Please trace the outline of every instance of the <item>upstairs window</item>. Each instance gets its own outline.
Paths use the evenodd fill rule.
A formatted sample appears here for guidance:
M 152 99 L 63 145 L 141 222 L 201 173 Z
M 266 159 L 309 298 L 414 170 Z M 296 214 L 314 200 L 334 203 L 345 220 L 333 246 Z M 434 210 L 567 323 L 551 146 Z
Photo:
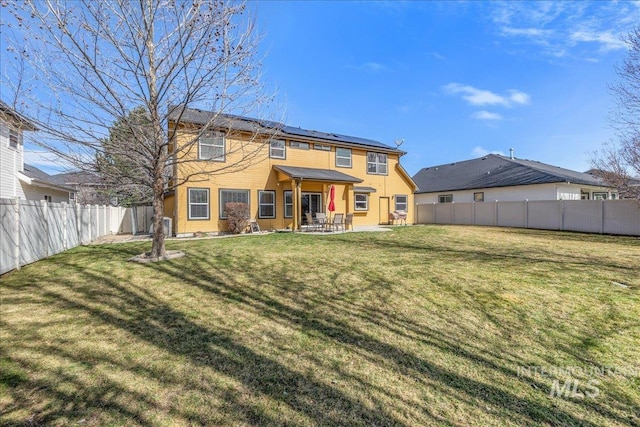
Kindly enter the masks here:
M 14 129 L 10 129 L 9 132 L 9 147 L 14 149 L 18 149 L 19 142 L 20 138 L 20 135 L 18 131 Z
M 331 147 L 330 145 L 320 144 L 314 144 L 314 149 L 316 150 L 327 151 L 331 151 Z
M 309 150 L 310 147 L 308 143 L 303 142 L 291 141 L 289 145 L 290 145 L 291 148 L 301 149 L 305 150 Z
M 272 140 L 270 143 L 270 158 L 280 159 L 284 159 L 286 158 L 286 154 L 285 141 L 283 140 Z
M 402 210 L 403 211 L 408 212 L 408 196 L 406 195 L 395 195 L 395 210 L 398 211 Z
M 336 167 L 346 167 L 350 168 L 352 166 L 351 149 L 337 147 L 336 150 Z
M 199 138 L 198 143 L 198 157 L 200 160 L 225 161 L 225 135 L 221 132 L 208 131 L 203 133 Z
M 388 161 L 387 154 L 368 152 L 367 155 L 367 173 L 372 174 L 387 175 L 388 171 Z

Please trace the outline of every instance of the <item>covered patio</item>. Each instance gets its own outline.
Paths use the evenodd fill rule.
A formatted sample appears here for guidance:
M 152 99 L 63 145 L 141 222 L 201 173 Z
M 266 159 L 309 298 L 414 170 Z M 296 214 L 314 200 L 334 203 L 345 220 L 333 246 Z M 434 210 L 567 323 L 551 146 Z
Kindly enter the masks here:
M 302 231 L 302 226 L 305 221 L 305 214 L 328 213 L 328 206 L 331 186 L 334 186 L 334 211 L 345 214 L 350 213 L 351 199 L 353 195 L 354 185 L 362 182 L 363 180 L 335 170 L 275 165 L 274 169 L 277 173 L 277 178 L 280 185 L 291 187 L 292 231 Z

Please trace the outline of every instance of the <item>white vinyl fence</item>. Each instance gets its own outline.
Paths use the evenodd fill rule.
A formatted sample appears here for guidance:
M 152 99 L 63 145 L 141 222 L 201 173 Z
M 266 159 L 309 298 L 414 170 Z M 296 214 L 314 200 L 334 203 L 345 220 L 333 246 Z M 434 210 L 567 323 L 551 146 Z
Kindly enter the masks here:
M 48 203 L 44 201 L 28 201 L 17 199 L 0 199 L 0 274 L 82 244 L 86 244 L 104 235 L 148 232 L 151 224 L 152 208 L 147 206 L 129 208 L 93 205 L 84 205 L 61 203 Z
M 451 224 L 497 226 L 610 234 L 640 236 L 640 207 L 634 200 L 559 200 L 557 201 L 524 201 L 449 203 L 419 204 L 416 211 L 416 222 L 420 224 Z

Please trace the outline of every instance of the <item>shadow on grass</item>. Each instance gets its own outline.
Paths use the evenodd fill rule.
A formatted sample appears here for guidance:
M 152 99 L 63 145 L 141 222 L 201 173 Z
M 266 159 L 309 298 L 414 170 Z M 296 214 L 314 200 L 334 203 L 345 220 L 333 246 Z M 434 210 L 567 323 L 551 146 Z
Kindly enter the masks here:
M 574 402 L 575 413 L 534 398 L 522 397 L 500 386 L 482 382 L 443 368 L 437 361 L 429 360 L 353 326 L 347 319 L 355 318 L 391 333 L 455 355 L 498 374 L 540 388 L 539 397 L 545 397 L 548 386 L 530 378 L 522 379 L 507 365 L 528 362 L 508 354 L 492 353 L 472 344 L 462 344 L 452 337 L 399 316 L 382 306 L 375 307 L 352 304 L 320 289 L 314 294 L 301 294 L 309 285 L 290 276 L 286 268 L 263 264 L 258 257 L 235 257 L 220 251 L 214 255 L 193 251 L 184 259 L 142 266 L 137 270 L 163 274 L 170 280 L 203 291 L 213 299 L 237 304 L 247 310 L 253 310 L 270 320 L 315 336 L 381 364 L 445 395 L 474 406 L 498 408 L 495 417 L 506 424 L 571 425 L 596 426 L 576 413 L 595 412 L 613 422 L 630 425 L 634 422 L 595 402 Z M 209 368 L 242 385 L 249 393 L 264 396 L 317 425 L 406 425 L 415 424 L 398 416 L 372 395 L 372 404 L 366 404 L 334 386 L 265 355 L 234 339 L 234 331 L 204 327 L 143 288 L 113 278 L 106 269 L 91 268 L 91 255 L 98 259 L 122 257 L 123 251 L 134 255 L 141 252 L 138 246 L 126 247 L 120 245 L 87 250 L 88 257 L 80 265 L 70 262 L 70 258 L 57 257 L 61 270 L 77 275 L 81 279 L 70 282 L 63 277 L 49 277 L 41 283 L 27 285 L 59 309 L 91 317 L 92 322 L 110 325 L 196 366 Z M 88 386 L 69 373 L 54 370 L 45 376 L 28 377 L 24 372 L 37 372 L 42 369 L 37 360 L 19 357 L 20 349 L 12 349 L 13 356 L 0 354 L 12 373 L 0 377 L 8 386 L 16 402 L 30 398 L 29 393 L 45 393 L 52 402 L 24 422 L 47 425 L 63 419 L 83 417 L 92 412 L 108 412 L 125 424 L 155 425 L 148 410 L 170 413 L 180 422 L 204 425 L 215 422 L 204 414 L 182 411 L 177 407 L 162 407 L 145 393 L 125 387 L 116 381 L 104 376 L 98 384 Z M 216 393 L 225 403 L 222 419 L 238 424 L 261 425 L 297 425 L 295 421 L 278 418 L 232 390 L 213 390 L 211 386 L 134 363 L 123 363 L 100 353 L 87 362 L 61 341 L 37 348 L 42 355 L 52 355 L 71 364 L 87 364 L 84 369 L 91 369 L 94 364 L 110 364 L 124 371 L 141 372 L 147 377 L 206 394 Z M 437 250 L 444 258 L 485 257 L 480 251 L 446 251 L 424 244 L 367 239 L 366 244 L 405 251 Z M 35 328 L 6 323 L 0 324 L 10 337 L 28 337 L 14 340 L 32 351 L 32 342 L 48 342 Z M 399 402 L 410 403 L 404 396 L 373 384 L 365 378 L 352 375 L 340 367 L 332 367 L 334 374 Z M 394 290 L 393 283 L 373 270 L 365 280 L 383 295 Z M 430 423 L 441 425 L 458 425 L 434 412 L 427 401 L 417 408 Z M 634 405 L 632 399 L 616 396 L 622 404 Z M 357 242 L 335 236 L 343 243 L 358 246 Z M 237 274 L 243 275 L 252 285 L 235 279 Z M 19 407 L 2 408 L 7 413 L 18 411 Z M 128 406 L 125 401 L 138 401 L 138 407 Z M 8 297 L 2 304 L 20 303 Z M 70 293 L 54 289 L 73 289 Z

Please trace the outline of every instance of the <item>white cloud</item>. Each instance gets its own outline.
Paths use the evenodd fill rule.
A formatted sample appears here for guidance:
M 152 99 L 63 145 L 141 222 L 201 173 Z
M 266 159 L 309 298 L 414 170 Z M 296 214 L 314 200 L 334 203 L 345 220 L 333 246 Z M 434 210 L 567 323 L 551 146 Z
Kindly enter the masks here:
M 356 68 L 364 69 L 363 70 L 371 72 L 380 72 L 386 70 L 387 67 L 382 64 L 375 62 L 367 62 Z
M 481 157 L 485 156 L 489 154 L 496 154 L 503 155 L 505 154 L 501 151 L 494 150 L 492 151 L 488 150 L 480 146 L 477 146 L 472 150 L 471 155 L 475 157 Z
M 471 118 L 473 118 L 479 120 L 501 120 L 503 119 L 502 115 L 484 110 L 480 111 L 478 111 L 471 114 Z
M 530 98 L 528 94 L 514 89 L 508 91 L 508 95 L 500 95 L 487 90 L 478 89 L 474 87 L 457 83 L 451 83 L 443 87 L 445 91 L 450 94 L 461 94 L 462 98 L 472 105 L 476 106 L 495 105 L 499 105 L 507 107 L 511 107 L 515 104 L 520 105 L 525 105 L 530 102 Z
M 580 31 L 575 31 L 570 36 L 570 40 L 577 42 L 595 42 L 600 44 L 600 50 L 604 52 L 626 48 L 626 44 L 620 37 L 616 36 L 609 31 L 602 32 Z
M 501 30 L 502 34 L 506 36 L 536 37 L 536 38 L 549 36 L 554 32 L 551 30 L 547 30 L 539 28 L 520 28 L 506 27 L 502 27 Z

